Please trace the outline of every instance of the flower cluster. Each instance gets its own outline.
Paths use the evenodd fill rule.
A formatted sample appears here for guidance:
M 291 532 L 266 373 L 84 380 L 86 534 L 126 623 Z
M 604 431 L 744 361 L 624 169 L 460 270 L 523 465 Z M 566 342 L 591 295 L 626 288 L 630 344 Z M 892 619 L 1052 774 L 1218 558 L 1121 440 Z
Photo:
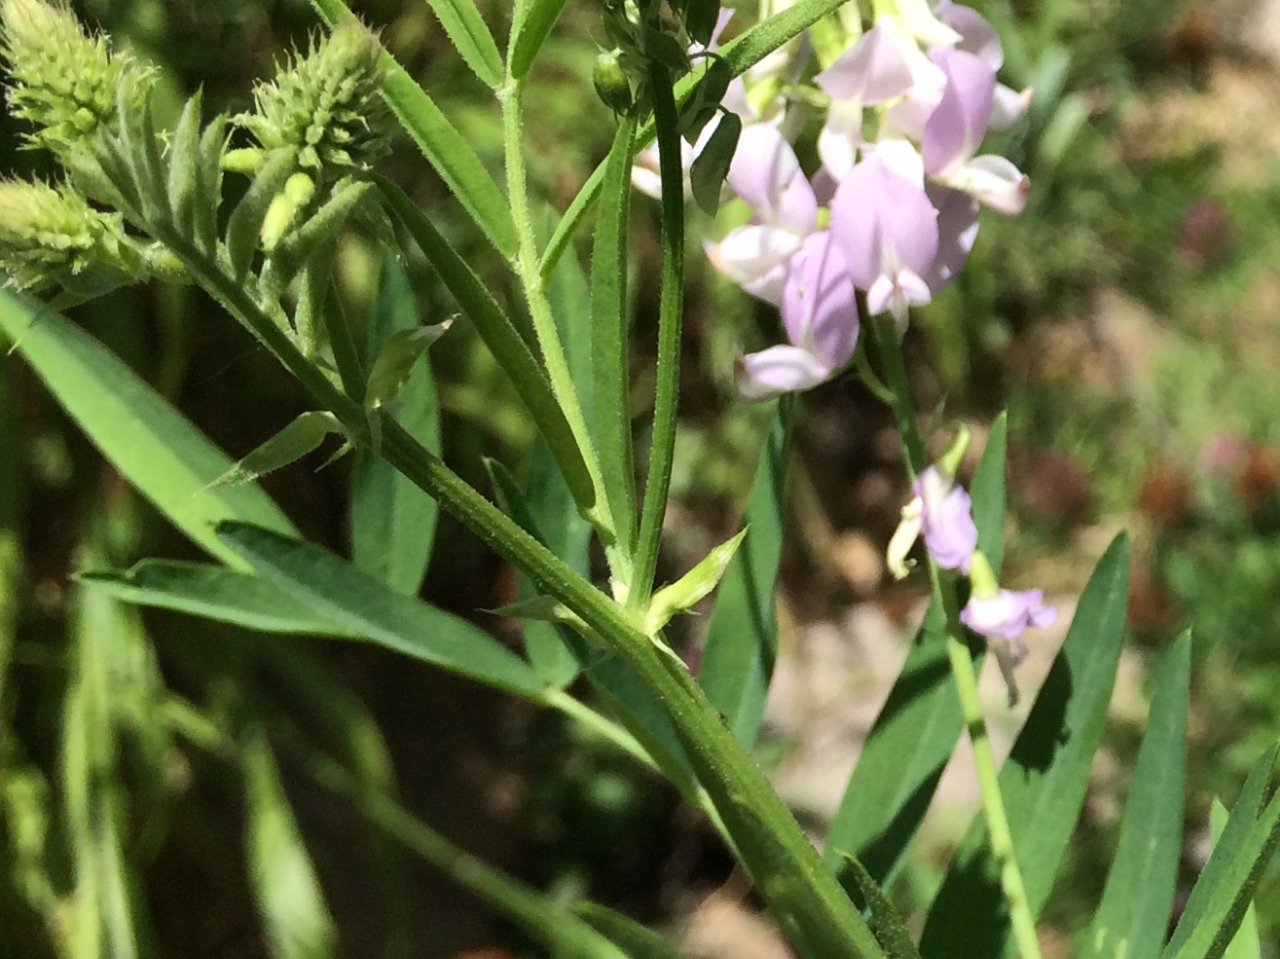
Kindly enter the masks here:
M 812 178 L 805 173 L 785 132 L 789 125 L 785 110 L 762 103 L 739 85 L 726 103 L 746 124 L 727 177 L 730 190 L 752 208 L 752 220 L 706 248 L 713 265 L 751 294 L 780 306 L 788 343 L 742 358 L 739 385 L 744 396 L 757 399 L 811 387 L 834 375 L 851 359 L 859 333 L 858 291 L 871 315 L 890 313 L 903 328 L 910 306 L 927 303 L 961 269 L 976 238 L 980 204 L 1010 215 L 1023 211 L 1029 181 L 1008 159 L 979 153 L 985 132 L 1013 124 L 1029 102 L 1029 93 L 1017 93 L 996 81 L 1003 55 L 995 30 L 975 10 L 944 0 L 931 12 L 921 0 L 876 1 L 874 25 L 829 54 L 827 66 L 815 76 L 816 90 L 793 92 L 791 98 L 825 102 L 825 119 L 816 145 L 821 167 Z M 771 91 L 788 64 L 774 62 Z M 746 83 L 766 84 L 758 74 Z
M 913 484 L 914 499 L 903 509 L 901 522 L 888 548 L 888 567 L 897 578 L 905 576 L 909 565 L 905 557 L 917 538 L 923 536 L 926 548 L 938 567 L 968 574 L 971 589 L 969 601 L 959 615 L 963 625 L 985 637 L 997 660 L 1009 690 L 1011 704 L 1018 697 L 1012 670 L 1026 657 L 1027 647 L 1021 633 L 1032 627 L 1041 628 L 1052 624 L 1057 616 L 1056 608 L 1045 603 L 1042 589 L 1012 591 L 1001 588 L 987 558 L 977 549 L 978 533 L 972 515 L 972 504 L 968 494 L 955 480 L 955 471 L 967 445 L 968 435 L 963 433 L 940 462 L 922 471 Z

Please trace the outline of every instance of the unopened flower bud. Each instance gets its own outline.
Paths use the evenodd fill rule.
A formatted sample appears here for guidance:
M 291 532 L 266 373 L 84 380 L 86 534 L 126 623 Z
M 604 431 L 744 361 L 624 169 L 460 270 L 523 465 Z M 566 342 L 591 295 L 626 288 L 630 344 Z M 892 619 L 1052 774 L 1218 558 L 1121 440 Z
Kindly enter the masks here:
M 631 86 L 620 61 L 619 51 L 615 50 L 610 52 L 603 52 L 598 55 L 593 66 L 592 77 L 594 86 L 598 96 L 608 107 L 616 112 L 625 112 L 631 108 L 633 101 Z

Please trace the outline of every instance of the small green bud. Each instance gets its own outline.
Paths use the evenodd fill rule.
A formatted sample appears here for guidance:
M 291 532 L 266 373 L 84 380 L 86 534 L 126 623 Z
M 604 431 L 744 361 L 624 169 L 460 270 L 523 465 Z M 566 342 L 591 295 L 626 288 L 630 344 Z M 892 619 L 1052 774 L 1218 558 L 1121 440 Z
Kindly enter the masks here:
M 629 111 L 633 103 L 633 96 L 629 80 L 621 63 L 619 49 L 609 52 L 603 52 L 598 55 L 593 66 L 592 77 L 594 87 L 600 99 L 611 109 L 619 113 Z
M 235 117 L 234 122 L 249 131 L 266 152 L 289 146 L 298 149 L 298 166 L 313 173 L 316 182 L 331 182 L 353 171 L 365 171 L 388 150 L 387 122 L 388 111 L 379 91 L 384 73 L 380 63 L 381 47 L 376 35 L 353 17 L 341 20 L 328 37 L 314 41 L 305 57 L 297 53 L 272 81 L 260 84 L 255 91 L 256 111 Z
M 314 180 L 306 173 L 295 173 L 289 177 L 280 193 L 272 199 L 263 221 L 260 234 L 263 250 L 271 253 L 292 227 L 302 209 L 307 206 L 315 195 L 316 187 Z
M 84 145 L 84 141 L 102 129 L 115 129 L 119 89 L 126 87 L 139 106 L 154 78 L 152 71 L 124 53 L 112 53 L 105 38 L 90 36 L 62 0 L 0 0 L 0 53 L 8 63 L 11 79 L 8 100 L 12 112 L 37 127 L 28 137 L 30 144 L 61 154 Z
M 150 273 L 124 232 L 120 215 L 94 211 L 83 197 L 66 187 L 54 187 L 42 182 L 0 179 L 0 266 L 8 276 L 8 285 L 18 289 L 38 291 L 55 285 L 78 297 L 90 298 L 122 285 L 144 279 Z
M 266 163 L 267 154 L 261 149 L 252 147 L 229 150 L 223 155 L 220 161 L 220 166 L 222 170 L 250 176 L 256 175 Z

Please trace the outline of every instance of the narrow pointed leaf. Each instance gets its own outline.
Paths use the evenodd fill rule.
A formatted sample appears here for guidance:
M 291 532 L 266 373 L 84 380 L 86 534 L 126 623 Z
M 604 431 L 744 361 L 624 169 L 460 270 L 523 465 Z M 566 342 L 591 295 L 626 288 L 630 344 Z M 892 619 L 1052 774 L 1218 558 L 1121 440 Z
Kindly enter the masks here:
M 661 935 L 619 912 L 594 903 L 583 902 L 575 905 L 575 912 L 595 929 L 615 944 L 631 959 L 682 959 L 681 954 Z
M 376 644 L 531 699 L 539 699 L 543 684 L 529 665 L 482 630 L 453 615 L 397 593 L 378 580 L 322 548 L 243 523 L 222 523 L 216 528 L 220 538 L 255 569 L 325 619 Z
M 843 876 L 842 852 L 854 852 L 873 878 L 883 884 L 894 872 L 920 824 L 963 727 L 963 718 L 950 670 L 942 609 L 935 596 L 899 676 L 875 722 L 848 783 L 825 844 L 824 859 Z M 1005 442 L 1005 415 L 994 422 L 971 486 L 973 513 L 979 532 L 979 545 L 998 572 L 1003 549 Z M 981 651 L 974 658 L 981 663 Z
M 258 576 L 210 564 L 160 560 L 142 560 L 128 570 L 89 570 L 76 573 L 76 581 L 106 592 L 120 601 L 166 609 L 229 623 L 264 632 L 342 636 L 355 639 L 358 635 L 327 621 L 275 585 Z
M 885 952 L 886 959 L 920 959 L 918 950 L 901 916 L 872 877 L 857 859 L 851 855 L 844 854 L 845 866 L 841 873 L 842 882 L 852 881 L 852 887 L 846 885 L 846 890 L 867 904 L 872 932 Z
M 251 737 L 245 749 L 244 775 L 247 812 L 247 849 L 251 884 L 265 928 L 267 941 L 273 959 L 322 959 L 333 954 L 338 932 L 326 905 L 315 870 L 285 794 L 271 749 L 261 734 Z
M 1262 959 L 1263 953 L 1259 933 L 1256 903 L 1250 903 L 1237 931 L 1222 954 L 1222 959 Z M 1216 846 L 1229 819 L 1229 812 L 1219 799 L 1215 798 L 1212 802 L 1210 812 L 1210 827 L 1212 840 Z
M 201 126 L 201 94 L 198 90 L 186 103 L 171 138 L 168 160 L 168 182 L 169 202 L 175 224 L 184 236 L 192 237 L 198 236 L 196 207 L 209 201 L 199 191 L 199 150 Z
M 518 243 L 514 225 L 506 199 L 468 143 L 419 84 L 388 54 L 382 54 L 381 65 L 384 72 L 383 94 L 400 123 L 476 224 L 503 257 L 509 259 L 514 256 Z M 312 0 L 312 5 L 331 27 L 343 16 L 354 15 L 342 0 Z
M 193 231 L 199 250 L 207 256 L 215 255 L 218 239 L 218 211 L 220 207 L 223 175 L 221 161 L 227 140 L 225 115 L 219 115 L 206 126 L 200 137 L 196 167 L 196 198 L 193 211 Z
M 774 423 L 763 445 L 744 521 L 750 532 L 726 572 L 708 626 L 707 636 L 699 668 L 699 683 L 739 739 L 746 747 L 753 744 L 763 717 L 765 700 L 777 653 L 775 590 L 785 519 L 784 489 L 788 448 L 788 417 L 784 404 L 779 404 Z
M 1126 537 L 1117 537 L 1100 560 L 1080 600 L 1071 628 L 998 779 L 1031 912 L 1037 915 L 1048 896 L 1058 866 L 1074 829 L 1086 793 L 1093 756 L 1103 731 L 1123 641 L 1128 592 L 1129 555 Z M 924 956 L 964 955 L 970 959 L 1000 959 L 1010 937 L 997 866 L 992 858 L 983 820 L 979 816 L 962 842 L 928 914 L 920 945 Z M 973 923 L 974 915 L 1001 917 L 989 922 Z
M 438 518 L 438 504 L 408 479 L 368 450 L 357 450 L 353 472 L 350 523 L 353 561 L 398 591 L 415 596 L 422 583 L 433 548 Z M 371 353 L 380 357 L 373 365 L 366 394 L 366 405 L 380 400 L 384 394 L 393 399 L 394 415 L 398 422 L 430 452 L 440 454 L 440 408 L 430 364 L 425 358 L 413 364 L 398 391 L 379 382 L 378 372 L 387 339 L 418 328 L 417 307 L 408 276 L 396 256 L 385 252 L 376 308 L 370 336 Z
M 496 88 L 502 83 L 504 72 L 502 57 L 492 35 L 481 16 L 473 0 L 427 0 L 458 53 L 481 81 L 491 88 Z
M 579 507 L 588 508 L 594 504 L 594 487 L 576 440 L 543 370 L 518 331 L 468 264 L 450 245 L 421 210 L 394 184 L 382 177 L 377 177 L 377 182 L 395 214 L 409 231 L 513 384 L 546 440 Z
M 748 530 L 744 529 L 727 541 L 715 547 L 687 573 L 680 577 L 676 582 L 662 588 L 654 595 L 645 619 L 645 632 L 650 635 L 658 633 L 674 615 L 690 610 L 718 586 L 729 564 L 735 557 Z
M 1157 680 L 1143 738 L 1132 774 L 1132 784 L 1113 863 L 1080 959 L 1156 959 L 1163 948 L 1175 895 L 1181 844 L 1186 756 L 1186 731 L 1190 670 L 1190 634 L 1184 633 L 1167 655 Z
M 209 485 L 232 466 L 232 461 L 178 411 L 97 340 L 56 313 L 34 307 L 7 292 L 0 292 L 0 327 L 41 378 L 64 409 L 123 476 L 193 541 L 241 569 L 244 564 L 216 538 L 212 526 L 223 519 L 235 519 L 291 534 L 294 527 L 275 504 L 256 484 L 214 488 Z
M 524 78 L 564 7 L 566 0 L 518 0 L 513 18 L 512 32 L 508 52 L 508 68 L 510 76 L 518 80 Z
M 1280 744 L 1272 744 L 1252 770 L 1237 802 L 1191 892 L 1173 935 L 1162 954 L 1162 959 L 1217 959 L 1222 956 L 1243 920 L 1263 871 L 1270 860 L 1280 835 Z
M 622 117 L 610 152 L 592 259 L 591 282 L 591 324 L 590 328 L 595 439 L 601 466 L 602 478 L 620 544 L 627 554 L 633 549 L 636 497 L 630 401 L 630 324 L 627 304 L 629 201 L 635 118 L 629 114 Z

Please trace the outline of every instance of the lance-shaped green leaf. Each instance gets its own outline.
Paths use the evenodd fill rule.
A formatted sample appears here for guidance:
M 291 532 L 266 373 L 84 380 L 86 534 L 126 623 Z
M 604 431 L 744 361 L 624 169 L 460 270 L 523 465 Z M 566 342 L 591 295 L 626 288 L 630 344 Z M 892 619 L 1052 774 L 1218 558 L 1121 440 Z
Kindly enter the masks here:
M 0 327 L 41 378 L 63 408 L 122 475 L 193 541 L 241 569 L 244 564 L 214 536 L 213 525 L 224 519 L 236 519 L 292 534 L 293 525 L 260 487 L 252 484 L 215 488 L 209 485 L 232 465 L 232 461 L 181 414 L 98 341 L 57 314 L 34 307 L 6 292 L 0 292 Z
M 450 245 L 421 210 L 394 184 L 382 177 L 377 177 L 377 182 L 394 213 L 409 231 L 509 378 L 544 436 L 580 509 L 589 509 L 594 503 L 594 486 L 575 437 L 542 369 L 515 327 L 468 264 Z
M 481 16 L 473 0 L 426 0 L 430 6 L 458 53 L 481 81 L 491 88 L 497 88 L 502 82 L 504 74 L 502 58 L 493 37 Z
M 714 548 L 688 572 L 675 582 L 660 589 L 652 597 L 644 622 L 645 631 L 650 635 L 656 635 L 675 614 L 691 610 L 694 606 L 713 591 L 720 582 L 748 532 L 745 528 L 732 538 Z
M 1056 870 L 1074 829 L 1087 789 L 1092 760 L 1103 731 L 1123 641 L 1128 592 L 1129 560 L 1127 538 L 1117 536 L 1099 562 L 1081 598 L 1066 639 L 998 778 L 1030 911 L 1036 916 L 1047 898 Z M 963 955 L 972 959 L 997 959 L 1004 954 L 1010 935 L 997 866 L 991 854 L 984 821 L 979 816 L 962 842 L 929 912 L 920 945 L 923 956 Z M 976 924 L 973 916 L 1000 917 Z
M 860 899 L 866 903 L 872 932 L 883 949 L 887 959 L 920 959 L 920 955 L 901 916 L 869 873 L 855 857 L 847 853 L 843 855 L 845 866 L 841 873 L 842 882 L 852 882 L 852 886 L 846 885 L 846 889 L 856 901 Z
M 688 0 L 684 5 L 684 23 L 690 38 L 694 43 L 705 45 L 709 43 L 721 10 L 720 0 Z
M 636 119 L 632 114 L 622 116 L 613 142 L 606 171 L 607 184 L 602 199 L 593 252 L 591 278 L 591 345 L 594 436 L 600 460 L 603 484 L 610 501 L 610 508 L 620 548 L 629 554 L 633 547 L 636 507 L 636 497 L 630 402 L 630 325 L 627 304 L 629 200 L 632 189 L 630 180 Z
M 619 912 L 594 903 L 582 902 L 575 905 L 574 911 L 597 931 L 614 943 L 631 959 L 682 959 L 680 953 L 661 935 Z
M 226 145 L 226 115 L 219 115 L 206 126 L 200 136 L 195 172 L 197 201 L 193 205 L 192 233 L 199 251 L 209 257 L 216 255 L 218 236 L 218 212 L 221 201 L 223 173 L 221 164 Z
M 1163 959 L 1218 959 L 1224 952 L 1243 920 L 1263 871 L 1270 860 L 1280 836 L 1280 744 L 1273 743 L 1252 770 L 1236 804 L 1192 890 L 1174 933 L 1161 955 Z
M 721 111 L 721 105 L 733 77 L 733 71 L 728 62 L 718 57 L 707 57 L 706 66 L 689 96 L 680 105 L 678 129 L 687 142 L 692 144 L 696 142 L 706 124 Z
M 382 92 L 397 119 L 450 190 L 500 254 L 509 260 L 516 254 L 518 240 L 507 200 L 466 140 L 449 121 L 422 87 L 388 54 L 383 53 L 380 64 L 384 76 Z M 343 0 L 312 0 L 312 5 L 331 27 L 344 16 L 353 15 Z
M 291 464 L 317 449 L 329 434 L 346 435 L 346 428 L 329 411 L 309 411 L 298 416 L 273 437 L 260 445 L 212 482 L 212 487 L 229 486 L 251 482 L 262 476 Z
M 963 718 L 949 665 L 944 614 L 936 598 L 931 603 L 907 659 L 865 743 L 827 837 L 823 856 L 833 869 L 843 870 L 842 852 L 854 851 L 876 881 L 884 883 L 896 870 L 922 820 L 963 727 Z M 974 519 L 979 531 L 979 545 L 997 570 L 1002 556 L 1005 497 L 1006 417 L 1002 414 L 993 424 L 971 486 Z
M 197 91 L 186 103 L 170 138 L 168 161 L 168 182 L 169 202 L 175 224 L 185 237 L 197 237 L 197 206 L 214 202 L 214 198 L 200 192 L 199 178 L 201 119 L 201 92 Z
M 524 78 L 564 7 L 566 0 L 517 0 L 508 50 L 508 70 L 511 77 L 517 80 Z
M 1190 634 L 1184 633 L 1170 650 L 1158 676 L 1142 742 L 1132 773 L 1132 784 L 1113 862 L 1080 959 L 1156 959 L 1163 947 L 1174 902 L 1181 844 L 1186 753 L 1186 734 L 1190 665 Z
M 370 450 L 357 450 L 353 472 L 350 523 L 353 562 L 403 593 L 416 595 L 424 577 L 434 543 L 438 513 L 438 503 Z M 377 302 L 370 332 L 370 351 L 376 356 L 366 389 L 365 406 L 391 404 L 397 421 L 429 451 L 440 453 L 440 408 L 429 362 L 411 360 L 424 339 L 413 336 L 419 330 L 415 298 L 405 269 L 389 250 L 384 255 Z M 408 349 L 386 350 L 381 344 L 403 333 L 409 333 L 413 341 Z M 371 433 L 380 432 L 381 417 L 371 416 Z
M 425 357 L 428 350 L 452 325 L 451 317 L 441 323 L 396 331 L 388 338 L 379 352 L 371 369 L 366 389 L 365 405 L 367 409 L 377 409 L 393 403 L 399 399 L 416 365 Z
M 216 528 L 220 538 L 259 573 L 339 627 L 399 653 L 424 661 L 538 702 L 544 685 L 528 663 L 496 641 L 491 635 L 459 618 L 393 591 L 382 582 L 322 548 L 243 523 L 222 523 Z
M 326 905 L 314 867 L 283 788 L 272 752 L 263 734 L 252 735 L 244 748 L 244 765 L 247 824 L 246 842 L 251 882 L 273 959 L 321 959 L 332 954 L 338 933 Z
M 775 420 L 764 442 L 744 521 L 750 532 L 727 570 L 709 622 L 698 678 L 707 696 L 743 745 L 753 745 L 764 713 L 764 705 L 778 649 L 775 594 L 785 519 L 784 491 L 788 450 L 788 402 L 778 403 Z
M 229 623 L 258 631 L 291 634 L 325 635 L 355 638 L 359 635 L 329 622 L 273 584 L 258 576 L 204 563 L 147 559 L 126 570 L 87 570 L 75 574 L 76 581 L 106 592 L 119 600 L 139 605 L 166 609 Z
M 742 127 L 742 120 L 736 113 L 724 112 L 703 149 L 695 159 L 690 168 L 690 179 L 692 194 L 695 201 L 702 210 L 710 215 L 714 215 L 718 209 L 723 186 L 737 146 Z
M 1259 933 L 1256 903 L 1251 902 L 1248 907 L 1235 934 L 1222 954 L 1222 959 L 1262 959 L 1263 953 Z M 1219 799 L 1215 797 L 1211 803 L 1210 814 L 1210 831 L 1214 846 L 1218 843 L 1229 819 L 1229 812 Z

